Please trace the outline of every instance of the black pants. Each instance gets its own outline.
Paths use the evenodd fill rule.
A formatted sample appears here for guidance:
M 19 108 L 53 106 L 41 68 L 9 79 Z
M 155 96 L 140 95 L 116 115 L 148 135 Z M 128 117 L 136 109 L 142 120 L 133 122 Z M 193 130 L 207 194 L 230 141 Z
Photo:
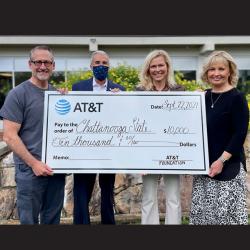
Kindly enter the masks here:
M 89 205 L 96 178 L 96 174 L 74 174 L 74 203 L 73 224 L 90 224 Z M 113 193 L 115 178 L 115 174 L 99 174 L 99 185 L 101 189 L 101 224 L 115 224 L 114 213 L 114 207 L 113 209 L 114 202 L 114 198 Z

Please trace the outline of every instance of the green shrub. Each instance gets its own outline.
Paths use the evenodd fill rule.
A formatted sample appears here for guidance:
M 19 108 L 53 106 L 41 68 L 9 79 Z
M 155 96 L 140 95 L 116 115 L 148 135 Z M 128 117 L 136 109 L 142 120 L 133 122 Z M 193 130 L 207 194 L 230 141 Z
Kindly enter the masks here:
M 139 68 L 134 67 L 126 64 L 117 64 L 119 65 L 115 67 L 111 67 L 109 71 L 109 79 L 116 83 L 117 83 L 125 87 L 127 91 L 133 91 L 139 82 Z M 89 70 L 87 71 L 69 72 L 67 75 L 67 82 L 63 82 L 55 83 L 57 82 L 52 82 L 52 84 L 58 88 L 59 87 L 66 87 L 70 90 L 72 90 L 72 84 L 73 84 L 78 81 L 88 79 L 92 77 L 92 72 L 93 71 Z M 179 72 L 178 71 L 175 75 L 175 81 L 179 84 L 184 85 L 186 90 L 192 91 L 198 89 L 205 89 L 205 86 L 198 84 L 195 80 L 191 81 L 184 79 L 183 74 Z
M 109 79 L 116 83 L 117 83 L 125 87 L 127 91 L 133 91 L 138 83 L 139 81 L 138 75 L 139 69 L 128 65 L 126 64 L 119 64 L 119 65 L 115 67 L 111 67 L 109 71 L 109 76 L 108 74 Z M 93 75 L 91 70 L 87 70 L 89 71 L 85 71 L 69 72 L 67 75 L 67 82 L 63 82 L 55 83 L 57 82 L 52 82 L 52 84 L 58 88 L 61 87 L 66 87 L 70 90 L 72 90 L 72 85 L 76 82 L 81 80 L 85 80 L 91 78 Z
M 176 72 L 174 78 L 175 76 L 175 81 L 176 83 L 184 86 L 185 88 L 185 90 L 189 91 L 193 91 L 198 89 L 203 90 L 207 88 L 207 87 L 205 84 L 201 84 L 194 80 L 188 80 L 184 79 L 184 74 L 180 72 Z
M 250 94 L 248 94 L 249 95 L 246 95 L 247 100 L 248 102 L 248 106 L 250 110 Z
M 109 73 L 109 77 L 112 81 L 121 85 L 125 87 L 127 91 L 133 91 L 139 82 L 139 76 L 138 78 L 139 70 L 139 69 L 128 65 L 126 64 L 120 64 L 116 67 L 114 67 L 110 69 Z
M 238 89 L 243 92 L 247 94 L 250 94 L 250 81 L 246 81 L 244 82 L 239 82 L 237 86 L 237 90 Z
M 250 109 L 250 94 L 246 95 L 246 96 L 248 104 L 249 111 Z M 250 120 L 249 123 L 248 129 L 250 132 Z
M 51 83 L 57 88 L 68 88 L 68 90 L 72 90 L 72 85 L 77 82 L 81 80 L 85 80 L 91 78 L 92 76 L 92 72 L 91 70 L 85 71 L 80 70 L 78 71 L 68 72 L 67 75 L 67 81 L 62 81 L 58 83 L 59 82 L 51 81 Z

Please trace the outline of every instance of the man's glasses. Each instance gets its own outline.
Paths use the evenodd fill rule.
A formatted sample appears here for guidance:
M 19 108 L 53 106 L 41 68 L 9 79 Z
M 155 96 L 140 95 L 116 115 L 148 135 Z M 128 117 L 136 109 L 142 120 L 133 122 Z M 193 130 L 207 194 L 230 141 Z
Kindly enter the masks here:
M 46 67 L 50 67 L 53 63 L 53 61 L 40 61 L 42 60 L 33 61 L 31 60 L 32 63 L 37 67 L 41 67 L 43 63 L 45 66 Z

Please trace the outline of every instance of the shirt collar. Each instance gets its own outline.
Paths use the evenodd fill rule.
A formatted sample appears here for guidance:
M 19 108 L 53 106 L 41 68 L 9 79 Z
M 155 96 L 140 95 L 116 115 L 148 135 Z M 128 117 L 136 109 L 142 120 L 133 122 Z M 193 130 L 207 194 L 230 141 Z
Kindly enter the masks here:
M 97 83 L 95 78 L 93 76 L 93 90 L 96 90 L 94 89 L 99 90 L 105 90 L 106 92 L 107 88 L 108 80 L 106 79 L 105 83 L 102 85 L 101 85 Z

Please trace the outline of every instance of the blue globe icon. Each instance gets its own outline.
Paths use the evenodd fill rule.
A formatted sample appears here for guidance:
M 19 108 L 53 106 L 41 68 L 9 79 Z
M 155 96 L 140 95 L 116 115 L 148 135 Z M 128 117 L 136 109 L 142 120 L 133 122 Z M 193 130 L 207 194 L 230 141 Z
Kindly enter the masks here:
M 68 101 L 64 99 L 61 99 L 57 101 L 55 105 L 55 109 L 58 114 L 63 115 L 67 114 L 70 110 L 71 109 L 71 105 Z

